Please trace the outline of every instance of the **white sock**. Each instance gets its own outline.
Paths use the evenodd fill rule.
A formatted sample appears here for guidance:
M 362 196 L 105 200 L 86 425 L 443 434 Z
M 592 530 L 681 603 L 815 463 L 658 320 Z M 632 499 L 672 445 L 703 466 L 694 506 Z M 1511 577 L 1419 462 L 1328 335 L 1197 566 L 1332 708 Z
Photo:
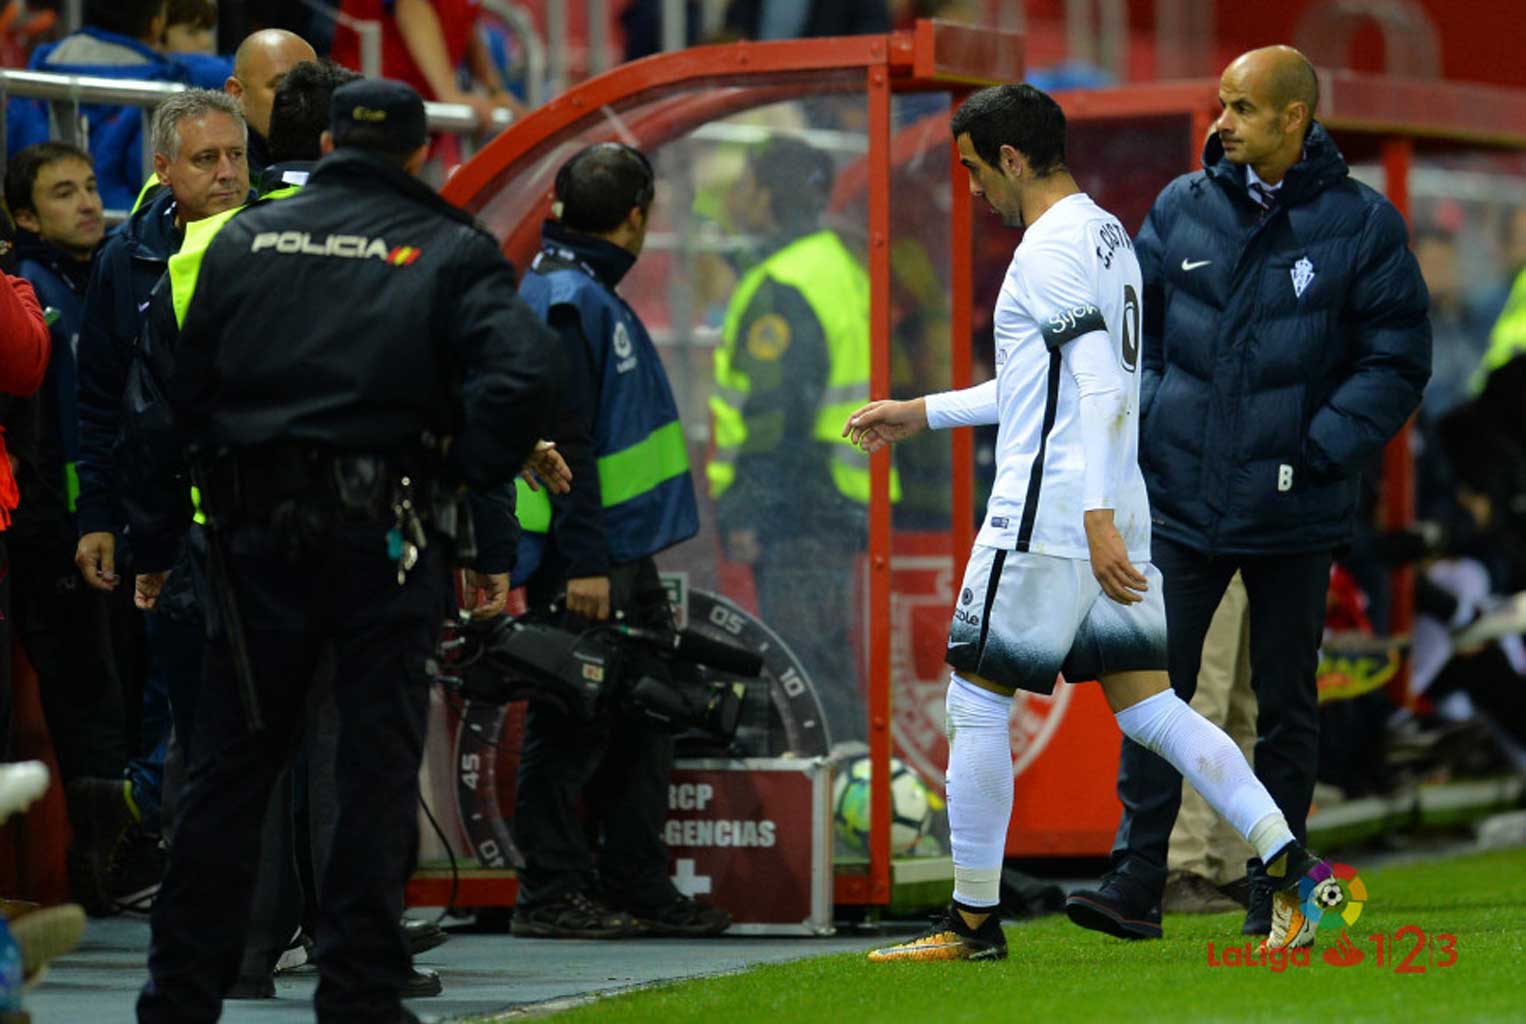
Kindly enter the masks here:
M 1222 817 L 1257 850 L 1264 863 L 1294 839 L 1285 819 L 1236 744 L 1222 730 L 1211 724 L 1168 688 L 1115 714 L 1123 734 L 1169 761 Z
M 946 784 L 955 876 L 954 900 L 967 907 L 998 907 L 1000 879 L 1014 791 L 1010 742 L 1011 699 L 973 685 L 953 674 L 950 681 L 946 703 L 946 734 L 950 748 Z

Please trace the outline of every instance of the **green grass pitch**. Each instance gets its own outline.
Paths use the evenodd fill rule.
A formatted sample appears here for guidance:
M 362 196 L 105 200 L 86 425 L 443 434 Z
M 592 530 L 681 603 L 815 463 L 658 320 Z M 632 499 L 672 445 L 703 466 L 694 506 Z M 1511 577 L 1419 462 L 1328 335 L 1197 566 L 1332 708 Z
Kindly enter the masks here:
M 859 954 L 837 955 L 757 968 L 743 973 L 677 983 L 603 999 L 556 1016 L 557 1021 L 635 1022 L 726 1021 L 941 1024 L 955 1021 L 1114 1022 L 1334 1022 L 1523 1021 L 1526 1012 L 1526 852 L 1520 849 L 1365 871 L 1355 863 L 1369 894 L 1361 916 L 1346 933 L 1365 959 L 1349 967 L 1330 966 L 1321 954 L 1335 946 L 1342 930 L 1333 921 L 1322 926 L 1308 966 L 1289 966 L 1279 974 L 1268 967 L 1210 967 L 1208 942 L 1221 960 L 1225 943 L 1243 948 L 1239 915 L 1166 916 L 1164 940 L 1130 943 L 1082 930 L 1060 916 L 1008 927 L 1010 957 L 1001 963 L 868 964 Z M 1397 971 L 1418 941 L 1413 932 L 1394 938 L 1410 926 L 1425 932 L 1428 942 L 1408 962 L 1424 972 Z M 1442 932 L 1455 936 L 1456 963 L 1448 968 L 1433 965 L 1446 958 Z M 1371 934 L 1387 934 L 1387 962 L 1379 966 Z

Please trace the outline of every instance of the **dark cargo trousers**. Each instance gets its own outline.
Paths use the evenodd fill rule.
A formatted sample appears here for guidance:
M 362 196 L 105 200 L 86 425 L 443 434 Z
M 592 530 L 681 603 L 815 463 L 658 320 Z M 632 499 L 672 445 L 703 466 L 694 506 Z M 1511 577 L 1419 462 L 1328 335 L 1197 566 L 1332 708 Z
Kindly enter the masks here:
M 1240 570 L 1248 595 L 1251 678 L 1258 704 L 1254 770 L 1302 843 L 1317 770 L 1318 724 L 1316 673 L 1332 559 L 1332 552 L 1257 556 L 1211 556 L 1158 536 L 1152 544 L 1152 562 L 1163 576 L 1168 636 L 1169 673 L 1173 690 L 1186 702 L 1195 694 L 1205 635 L 1234 571 Z M 1181 803 L 1181 775 L 1161 757 L 1124 737 L 1117 786 L 1123 812 L 1111 856 L 1114 869 L 1137 880 L 1159 896 L 1165 886 L 1168 842 Z
M 531 907 L 555 902 L 576 891 L 607 898 L 614 906 L 645 909 L 664 907 L 678 897 L 669 876 L 669 854 L 660 834 L 668 809 L 668 788 L 673 759 L 673 737 L 616 708 L 609 708 L 591 723 L 532 701 L 528 711 L 518 772 L 513 835 L 526 863 L 519 873 L 521 904 Z M 672 625 L 668 599 L 650 557 L 611 568 L 611 609 L 626 613 L 627 621 L 653 629 Z M 561 600 L 565 587 L 557 580 L 532 579 L 528 595 L 532 609 Z M 578 809 L 585 801 L 595 835 L 591 841 Z M 570 628 L 586 628 L 587 621 L 567 614 L 562 624 Z
M 339 719 L 336 783 L 339 805 L 332 850 L 319 885 L 316 962 L 321 976 L 315 1002 L 318 1021 L 384 1024 L 402 1019 L 399 996 L 411 965 L 400 923 L 404 887 L 416 857 L 417 777 L 423 748 L 429 679 L 426 672 L 447 607 L 447 580 L 439 542 L 429 544 L 402 587 L 387 553 L 385 525 L 341 526 L 294 561 L 274 531 L 250 526 L 229 532 L 229 569 L 237 592 L 266 727 L 258 734 L 248 733 L 227 638 L 215 605 L 208 608 L 210 623 L 206 681 L 198 704 L 193 753 L 167 875 L 153 911 L 148 981 L 137 1004 L 140 1022 L 215 1021 L 223 994 L 236 978 L 248 928 L 263 819 L 276 781 L 295 750 L 322 647 L 332 641 L 336 654 L 334 697 Z

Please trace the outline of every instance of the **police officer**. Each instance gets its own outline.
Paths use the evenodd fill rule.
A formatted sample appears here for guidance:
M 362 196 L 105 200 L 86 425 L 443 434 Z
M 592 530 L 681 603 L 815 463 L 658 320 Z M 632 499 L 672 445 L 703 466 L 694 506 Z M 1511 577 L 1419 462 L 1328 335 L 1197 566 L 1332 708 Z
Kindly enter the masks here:
M 836 233 L 820 223 L 835 180 L 831 157 L 800 140 L 780 136 L 767 143 L 743 173 L 728 202 L 734 227 L 763 237 L 765 257 L 742 275 L 727 309 L 715 364 L 717 389 L 710 401 L 717 448 L 706 472 L 728 558 L 752 566 L 761 616 L 790 644 L 807 669 L 827 717 L 832 741 L 863 739 L 866 726 L 851 635 L 856 557 L 866 545 L 869 458 L 841 437 L 841 423 L 868 399 L 870 366 L 869 278 L 860 261 Z M 892 476 L 892 500 L 899 499 L 899 480 Z
M 617 615 L 640 627 L 672 628 L 671 609 L 652 556 L 697 533 L 698 515 L 683 433 L 670 385 L 645 326 L 615 289 L 643 249 L 654 192 L 653 169 L 639 150 L 610 142 L 582 150 L 561 167 L 554 187 L 559 218 L 544 225 L 543 246 L 521 288 L 524 299 L 557 333 L 569 367 L 567 394 L 554 437 L 575 478 L 570 493 L 551 501 L 521 489 L 518 515 L 525 530 L 515 574 L 527 581 L 529 609 L 577 630 Z M 669 856 L 660 838 L 673 754 L 673 738 L 615 710 L 591 725 L 548 707 L 531 705 L 519 771 L 514 828 L 525 858 L 513 928 L 516 936 L 612 938 L 637 931 L 675 935 L 717 934 L 731 923 L 727 912 L 679 895 L 668 876 Z M 583 791 L 593 806 L 603 838 L 597 869 L 576 808 Z
M 140 1021 L 213 1021 L 238 968 L 248 918 L 261 817 L 295 740 L 319 647 L 331 641 L 337 650 L 334 696 L 340 718 L 337 835 L 320 885 L 316 1008 L 319 1021 L 413 1021 L 398 998 L 410 967 L 400 919 L 403 887 L 413 865 L 429 663 L 448 598 L 445 506 L 461 484 L 477 493 L 506 483 L 525 460 L 554 402 L 562 367 L 551 338 L 514 294 L 513 274 L 492 237 L 414 178 L 427 154 L 424 103 L 413 90 L 396 82 L 359 81 L 334 91 L 328 150 L 305 189 L 287 200 L 256 204 L 227 223 L 207 250 L 188 302 L 166 392 L 191 448 L 209 528 L 213 613 L 195 743 L 170 868 L 154 910 L 148 981 L 137 1004 Z M 140 539 L 139 603 L 153 604 L 176 540 L 164 531 Z M 468 579 L 499 609 L 507 587 L 506 564 L 482 554 Z

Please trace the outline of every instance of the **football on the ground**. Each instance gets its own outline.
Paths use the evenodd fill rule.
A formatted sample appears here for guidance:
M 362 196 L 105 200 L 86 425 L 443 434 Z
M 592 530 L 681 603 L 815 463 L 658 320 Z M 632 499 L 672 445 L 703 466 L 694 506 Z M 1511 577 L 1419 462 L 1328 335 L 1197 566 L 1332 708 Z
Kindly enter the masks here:
M 909 854 L 921 839 L 927 835 L 933 820 L 933 800 L 926 785 L 917 773 L 896 759 L 890 761 L 891 829 L 891 852 L 893 856 Z M 837 833 L 854 852 L 868 855 L 871 824 L 870 809 L 871 763 L 869 757 L 860 757 L 840 768 L 834 780 L 833 791 L 834 825 Z

